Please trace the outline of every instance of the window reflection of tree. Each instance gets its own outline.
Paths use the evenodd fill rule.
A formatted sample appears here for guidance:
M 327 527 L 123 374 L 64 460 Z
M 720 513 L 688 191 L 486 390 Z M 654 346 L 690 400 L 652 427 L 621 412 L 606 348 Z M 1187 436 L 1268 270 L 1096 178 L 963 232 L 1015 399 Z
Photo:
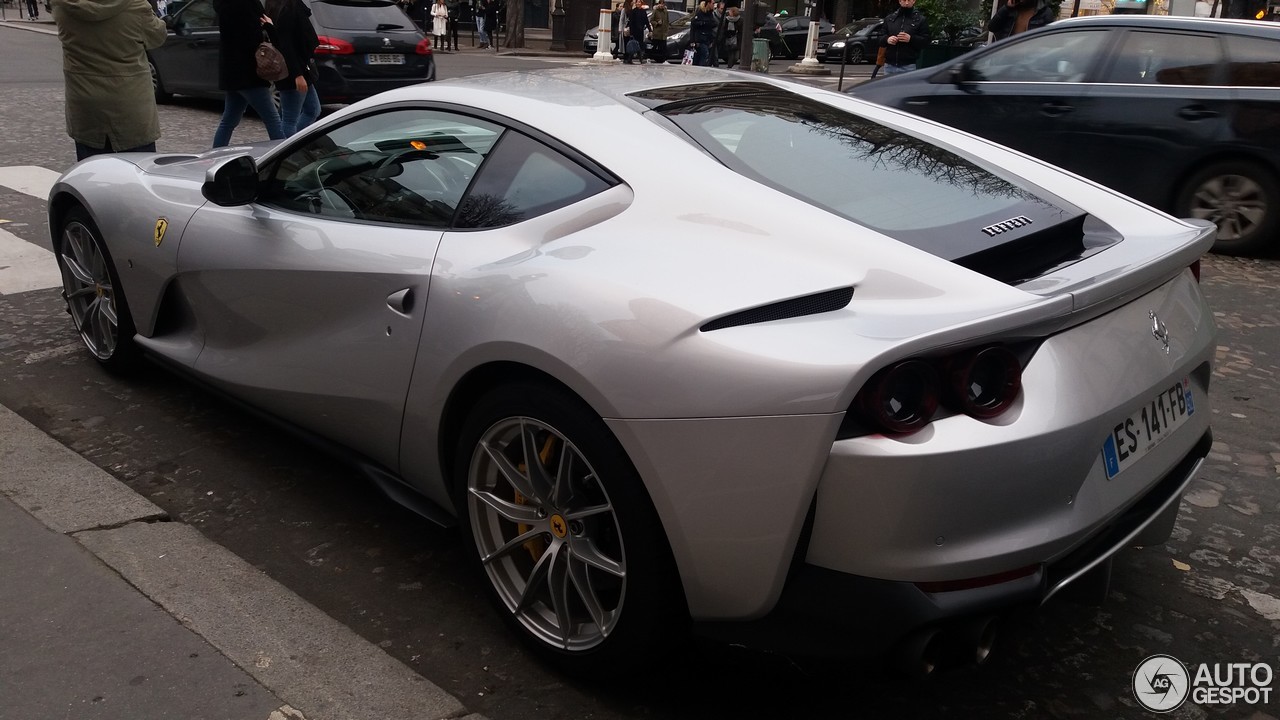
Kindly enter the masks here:
M 937 182 L 968 189 L 975 194 L 1028 200 L 1033 195 L 933 142 L 912 136 L 841 110 L 784 92 L 770 89 L 724 97 L 708 97 L 696 100 L 688 99 L 658 108 L 666 116 L 694 116 L 721 111 L 736 111 L 763 118 L 777 118 L 833 139 L 848 148 L 848 160 L 929 178 Z M 832 156 L 828 162 L 842 162 L 843 158 Z
M 457 227 L 470 228 L 495 227 L 512 224 L 523 219 L 522 214 L 515 210 L 514 206 L 501 197 L 491 194 L 473 194 L 467 196 L 460 205 L 456 222 Z

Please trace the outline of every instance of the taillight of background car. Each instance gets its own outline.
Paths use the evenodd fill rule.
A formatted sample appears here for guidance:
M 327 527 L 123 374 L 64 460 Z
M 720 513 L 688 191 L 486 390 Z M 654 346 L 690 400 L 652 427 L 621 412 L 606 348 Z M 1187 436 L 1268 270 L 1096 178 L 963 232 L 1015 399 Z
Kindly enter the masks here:
M 345 40 L 328 36 L 318 36 L 319 43 L 315 50 L 315 54 L 320 55 L 347 55 L 354 54 L 355 50 L 353 44 Z
M 415 48 L 415 53 L 419 55 L 428 55 L 432 54 L 430 42 L 429 38 L 424 38 L 418 42 Z

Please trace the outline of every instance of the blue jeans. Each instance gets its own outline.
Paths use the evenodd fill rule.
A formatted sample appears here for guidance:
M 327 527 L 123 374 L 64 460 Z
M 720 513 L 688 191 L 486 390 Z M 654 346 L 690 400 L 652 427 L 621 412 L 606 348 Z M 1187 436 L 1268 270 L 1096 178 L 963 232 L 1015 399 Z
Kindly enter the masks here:
M 486 31 L 485 21 L 483 16 L 478 16 L 476 19 L 477 32 L 479 36 L 480 42 L 483 46 L 489 44 L 489 37 Z
M 281 103 L 281 125 L 284 135 L 290 136 L 306 128 L 318 118 L 321 110 L 317 92 L 314 85 L 309 83 L 308 88 L 304 93 L 294 90 L 281 91 L 280 95 Z
M 884 68 L 884 72 L 885 76 L 889 76 L 914 71 L 916 68 L 916 64 L 902 65 L 893 65 L 885 63 Z
M 286 136 L 282 130 L 280 116 L 276 108 L 271 87 L 254 87 L 237 90 L 225 91 L 224 112 L 214 135 L 213 148 L 226 147 L 230 142 L 232 134 L 247 109 L 250 105 L 264 122 L 270 139 L 282 139 Z

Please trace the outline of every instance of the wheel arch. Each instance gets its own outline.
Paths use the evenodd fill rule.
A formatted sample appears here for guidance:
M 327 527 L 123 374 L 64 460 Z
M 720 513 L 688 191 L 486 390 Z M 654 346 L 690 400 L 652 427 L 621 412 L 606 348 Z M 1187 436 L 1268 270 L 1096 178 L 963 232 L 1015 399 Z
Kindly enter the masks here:
M 1188 164 L 1178 173 L 1176 181 L 1172 182 L 1165 200 L 1166 206 L 1172 212 L 1178 212 L 1177 204 L 1186 185 L 1196 174 L 1213 165 L 1229 163 L 1240 163 L 1249 165 L 1256 168 L 1267 175 L 1276 183 L 1280 185 L 1280 174 L 1265 163 L 1257 159 L 1256 155 L 1250 153 L 1243 149 L 1231 149 L 1226 151 L 1205 155 Z

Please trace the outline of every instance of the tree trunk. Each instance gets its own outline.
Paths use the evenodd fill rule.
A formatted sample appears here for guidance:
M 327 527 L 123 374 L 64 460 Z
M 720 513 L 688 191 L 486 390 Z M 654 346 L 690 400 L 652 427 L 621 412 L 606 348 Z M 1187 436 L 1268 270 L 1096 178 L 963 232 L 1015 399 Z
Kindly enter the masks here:
M 524 0 L 507 0 L 506 11 L 506 35 L 504 47 L 509 48 L 524 48 L 524 4 Z

